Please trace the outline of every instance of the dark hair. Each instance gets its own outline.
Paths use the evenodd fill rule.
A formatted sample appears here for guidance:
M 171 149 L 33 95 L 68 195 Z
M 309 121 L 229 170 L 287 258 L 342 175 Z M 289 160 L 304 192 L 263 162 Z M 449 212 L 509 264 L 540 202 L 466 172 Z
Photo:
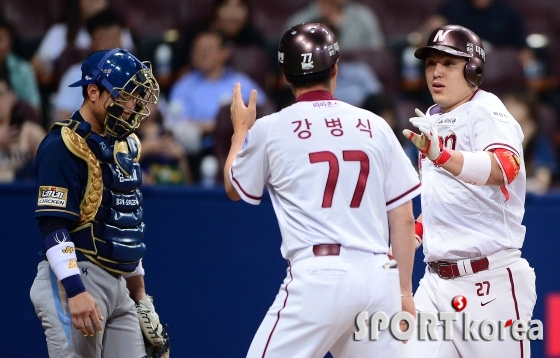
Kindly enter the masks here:
M 88 33 L 92 36 L 94 31 L 99 28 L 105 28 L 113 26 L 118 26 L 122 28 L 124 27 L 124 22 L 118 13 L 110 9 L 104 9 L 98 13 L 87 20 L 86 26 Z
M 231 0 L 215 0 L 212 5 L 211 12 L 211 20 L 215 20 L 217 17 L 217 13 L 220 7 L 221 7 Z M 247 23 L 251 22 L 252 17 L 252 13 L 251 6 L 249 0 L 238 0 L 241 4 L 247 8 Z
M 329 86 L 331 80 L 331 76 L 333 72 L 334 66 L 326 70 L 319 72 L 310 74 L 302 75 L 293 75 L 285 74 L 287 81 L 295 88 L 307 88 L 312 87 L 318 85 Z
M 204 35 L 210 35 L 218 37 L 220 41 L 220 45 L 223 49 L 223 47 L 228 47 L 230 44 L 228 40 L 222 32 L 215 30 L 209 29 L 205 29 L 196 33 L 193 38 L 191 45 L 191 52 L 194 45 L 194 44 L 198 38 Z
M 67 31 L 66 38 L 68 46 L 72 46 L 77 38 L 78 34 L 83 22 L 83 15 L 81 9 L 79 0 L 67 0 L 65 8 L 66 9 L 65 16 L 65 22 L 67 26 Z

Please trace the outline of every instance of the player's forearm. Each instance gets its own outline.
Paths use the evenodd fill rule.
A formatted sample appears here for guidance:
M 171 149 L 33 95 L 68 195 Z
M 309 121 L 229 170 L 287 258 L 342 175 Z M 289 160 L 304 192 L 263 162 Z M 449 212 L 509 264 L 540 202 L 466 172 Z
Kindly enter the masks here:
M 146 296 L 144 277 L 143 275 L 136 275 L 134 276 L 128 277 L 124 280 L 126 280 L 126 284 L 130 294 L 129 295 L 136 303 Z
M 71 224 L 70 220 L 54 217 L 44 217 L 39 220 L 39 224 L 43 237 L 47 259 L 54 273 L 65 289 L 68 299 L 86 291 L 85 287 L 81 279 L 80 273 L 78 269 L 75 248 L 68 231 Z
M 468 173 L 464 173 L 463 171 L 465 164 L 465 159 L 462 151 L 450 150 L 451 154 L 451 159 L 441 167 L 457 177 L 461 174 L 470 174 Z M 492 152 L 484 152 L 490 159 L 490 173 L 487 180 L 484 185 L 504 185 L 504 180 L 502 171 L 495 158 Z M 469 167 L 465 170 L 477 170 Z M 481 153 L 480 151 L 475 153 Z
M 412 294 L 412 272 L 414 260 L 415 246 L 414 219 L 412 208 L 412 201 L 409 201 L 404 204 L 388 212 L 388 215 L 393 257 L 397 261 L 399 270 L 401 293 L 408 294 Z
M 224 181 L 226 192 L 229 198 L 233 200 L 240 200 L 241 198 L 237 192 L 231 181 L 229 173 L 238 153 L 240 152 L 244 141 L 247 134 L 248 130 L 238 130 L 234 132 L 232 137 L 230 150 L 228 154 L 224 168 Z

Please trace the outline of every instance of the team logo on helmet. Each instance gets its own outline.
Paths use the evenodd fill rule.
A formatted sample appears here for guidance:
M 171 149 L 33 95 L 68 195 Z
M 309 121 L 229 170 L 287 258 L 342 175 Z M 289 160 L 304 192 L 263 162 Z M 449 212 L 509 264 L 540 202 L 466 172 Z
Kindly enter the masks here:
M 433 42 L 441 42 L 445 40 L 445 38 L 451 30 L 445 30 L 447 31 L 441 30 L 439 30 L 436 34 L 433 39 Z
M 279 63 L 284 63 L 284 53 L 279 51 L 278 54 L 278 59 Z

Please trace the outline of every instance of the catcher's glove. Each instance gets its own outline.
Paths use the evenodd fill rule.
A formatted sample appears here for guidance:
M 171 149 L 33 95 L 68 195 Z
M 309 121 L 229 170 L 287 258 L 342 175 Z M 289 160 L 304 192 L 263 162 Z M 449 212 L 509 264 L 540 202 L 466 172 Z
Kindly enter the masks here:
M 169 358 L 169 354 L 170 346 L 168 333 L 166 327 L 161 324 L 158 315 L 155 311 L 153 303 L 153 297 L 147 296 L 136 303 L 136 308 L 140 325 L 143 335 L 146 349 L 147 357 L 152 358 Z

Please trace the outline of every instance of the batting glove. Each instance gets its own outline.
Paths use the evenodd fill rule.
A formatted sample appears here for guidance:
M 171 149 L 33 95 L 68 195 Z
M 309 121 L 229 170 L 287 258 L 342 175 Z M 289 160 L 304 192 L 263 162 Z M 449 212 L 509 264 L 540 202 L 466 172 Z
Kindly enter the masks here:
M 421 134 L 415 133 L 407 129 L 403 130 L 403 134 L 418 148 L 420 152 L 437 165 L 441 166 L 448 162 L 451 158 L 451 152 L 443 146 L 443 144 L 438 135 L 437 128 L 431 124 L 429 120 L 421 110 L 415 108 L 415 112 L 418 117 L 409 118 L 410 123 L 420 130 Z

